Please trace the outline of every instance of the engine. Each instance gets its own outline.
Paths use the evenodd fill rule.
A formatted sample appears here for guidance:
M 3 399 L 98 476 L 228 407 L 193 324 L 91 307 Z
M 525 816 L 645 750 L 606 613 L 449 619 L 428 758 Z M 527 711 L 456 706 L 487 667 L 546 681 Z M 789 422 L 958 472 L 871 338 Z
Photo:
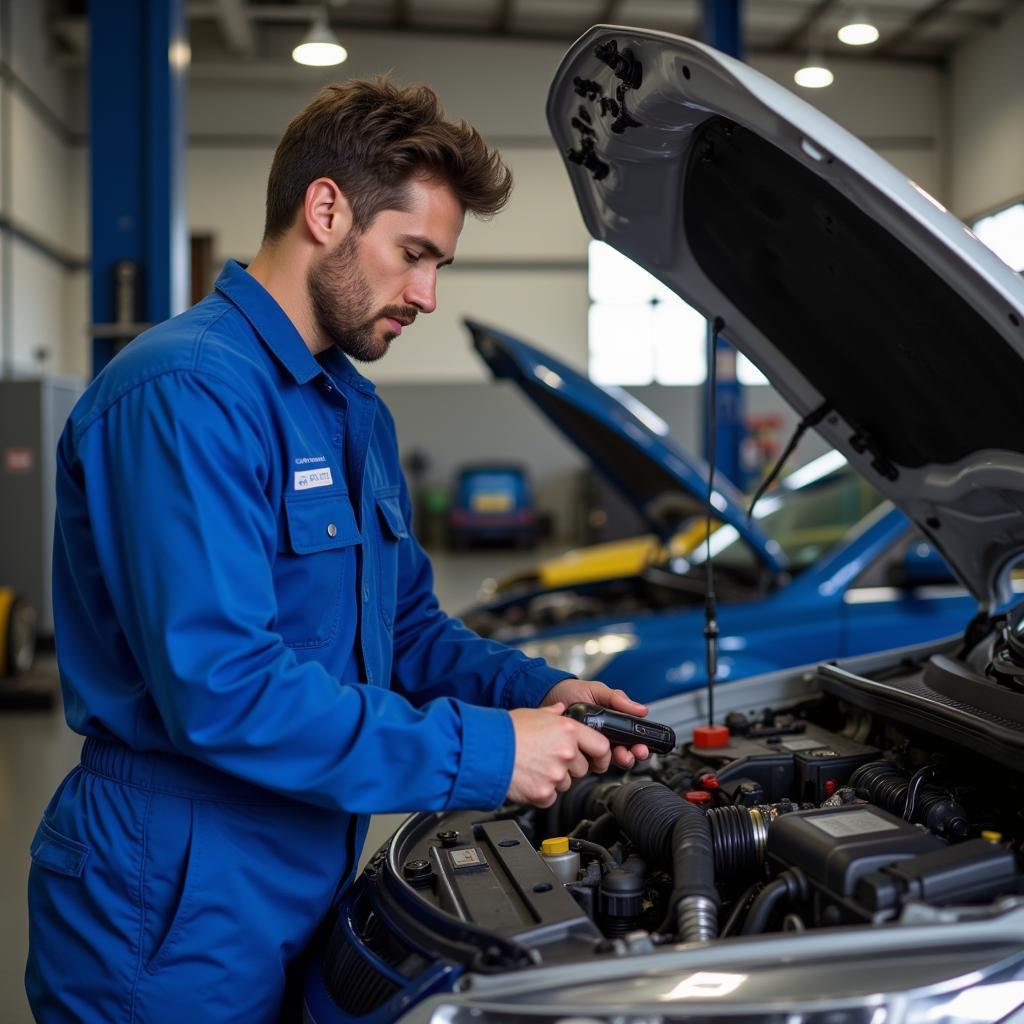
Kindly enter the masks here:
M 655 941 L 706 941 L 715 937 L 855 924 L 881 924 L 894 919 L 911 903 L 946 905 L 982 904 L 1021 890 L 1021 777 L 954 748 L 936 749 L 934 742 L 884 723 L 876 728 L 861 714 L 836 722 L 837 706 L 820 700 L 795 712 L 729 715 L 729 743 L 707 749 L 688 744 L 639 772 L 613 779 L 593 775 L 579 782 L 548 811 L 524 811 L 517 820 L 549 862 L 542 840 L 561 836 L 579 859 L 578 877 L 563 880 L 566 888 L 608 939 L 642 929 Z
M 355 1017 L 409 991 L 450 990 L 462 973 L 490 974 L 648 953 L 680 944 L 705 945 L 769 933 L 784 936 L 827 928 L 880 928 L 922 920 L 967 921 L 1000 914 L 1024 889 L 1024 768 L 1019 739 L 979 731 L 986 720 L 965 717 L 962 702 L 948 702 L 949 723 L 907 704 L 907 693 L 935 676 L 942 656 L 899 671 L 906 688 L 890 715 L 871 705 L 894 688 L 883 677 L 864 680 L 822 665 L 811 699 L 784 708 L 730 713 L 728 740 L 717 747 L 688 742 L 631 770 L 581 778 L 547 810 L 511 804 L 492 814 L 468 811 L 415 815 L 374 855 L 328 929 L 322 953 L 323 983 L 331 1003 Z M 861 685 L 879 688 L 868 696 L 854 691 Z

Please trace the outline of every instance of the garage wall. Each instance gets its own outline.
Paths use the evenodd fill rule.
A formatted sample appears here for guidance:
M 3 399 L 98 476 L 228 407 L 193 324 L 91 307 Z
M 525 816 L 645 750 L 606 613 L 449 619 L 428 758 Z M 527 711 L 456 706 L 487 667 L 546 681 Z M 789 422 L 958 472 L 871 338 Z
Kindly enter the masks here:
M 403 81 L 426 80 L 437 88 L 451 115 L 468 117 L 500 148 L 516 177 L 516 190 L 508 209 L 491 223 L 468 222 L 456 265 L 443 273 L 438 311 L 418 323 L 405 348 L 372 370 L 378 382 L 394 384 L 483 381 L 483 371 L 466 349 L 458 319 L 463 313 L 487 319 L 536 338 L 578 366 L 586 362 L 586 238 L 559 155 L 549 139 L 543 111 L 548 81 L 563 52 L 561 45 L 351 32 L 344 37 L 351 55 L 343 74 L 353 77 L 391 70 Z M 189 222 L 192 230 L 213 233 L 218 257 L 248 258 L 258 247 L 265 182 L 275 143 L 290 118 L 333 73 L 282 66 L 240 78 L 237 68 L 195 68 L 190 83 L 188 181 Z M 942 74 L 933 66 L 842 60 L 835 62 L 837 80 L 833 88 L 805 96 L 880 151 L 930 192 L 943 196 Z M 796 60 L 754 59 L 755 67 L 784 83 L 791 83 Z
M 84 278 L 86 239 L 81 211 L 82 183 L 77 180 L 82 162 L 76 134 L 68 124 L 65 75 L 52 64 L 43 23 L 46 5 L 30 0 L 5 0 L 0 6 L 0 372 L 6 375 L 73 371 L 75 339 L 84 345 L 84 318 L 73 300 L 76 282 Z
M 962 218 L 970 221 L 995 208 L 1024 198 L 1024 75 L 1021 70 L 1024 51 L 1024 7 L 1019 7 L 1000 25 L 977 34 L 955 53 L 951 66 L 950 95 L 952 210 Z
M 582 462 L 512 387 L 491 385 L 459 322 L 464 314 L 499 325 L 541 345 L 576 367 L 586 368 L 587 235 L 582 226 L 561 160 L 549 138 L 543 114 L 547 85 L 564 49 L 560 45 L 351 32 L 344 37 L 351 57 L 342 70 L 347 78 L 391 70 L 402 81 L 428 80 L 439 92 L 450 115 L 469 118 L 502 152 L 517 180 L 511 205 L 491 223 L 467 222 L 456 263 L 439 277 L 439 308 L 399 341 L 388 358 L 368 370 L 395 414 L 403 447 L 424 450 L 431 460 L 430 481 L 444 483 L 461 463 L 475 460 L 521 458 L 528 452 L 540 499 L 564 530 L 573 520 L 572 504 Z M 213 234 L 218 258 L 249 258 L 259 244 L 266 177 L 275 144 L 288 120 L 333 73 L 283 66 L 239 79 L 237 70 L 196 67 L 189 86 L 188 204 L 190 229 Z M 860 136 L 932 193 L 943 196 L 942 74 L 933 66 L 838 60 L 834 87 L 805 97 Z M 700 446 L 700 389 L 651 386 L 632 390 L 665 418 L 683 445 Z M 769 388 L 749 389 L 747 401 L 750 412 L 781 411 L 789 424 L 792 416 Z M 754 59 L 755 67 L 789 85 L 797 61 Z M 818 453 L 822 446 L 810 438 L 801 449 L 802 458 Z

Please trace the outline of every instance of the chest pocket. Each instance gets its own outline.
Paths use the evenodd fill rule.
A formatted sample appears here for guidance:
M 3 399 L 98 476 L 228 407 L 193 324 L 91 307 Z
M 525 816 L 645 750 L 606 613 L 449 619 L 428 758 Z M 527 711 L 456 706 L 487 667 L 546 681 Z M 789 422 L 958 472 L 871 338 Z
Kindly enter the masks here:
M 388 629 L 393 627 L 397 600 L 399 557 L 402 541 L 408 538 L 408 531 L 400 503 L 397 488 L 388 488 L 375 494 L 378 516 L 378 525 L 381 535 L 380 542 L 377 546 L 378 556 L 379 587 L 381 616 Z
M 326 645 L 332 641 L 338 626 L 343 595 L 346 588 L 353 590 L 356 581 L 355 546 L 362 542 L 348 494 L 333 492 L 329 494 L 286 494 L 284 500 L 284 522 L 280 531 L 274 575 L 278 607 L 277 629 L 288 646 L 307 647 Z

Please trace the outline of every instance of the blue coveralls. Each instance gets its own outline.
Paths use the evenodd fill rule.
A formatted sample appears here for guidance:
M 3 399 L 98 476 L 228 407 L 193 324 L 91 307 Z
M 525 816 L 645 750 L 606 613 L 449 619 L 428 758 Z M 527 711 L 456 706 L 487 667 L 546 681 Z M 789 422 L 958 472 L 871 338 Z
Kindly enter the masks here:
M 28 991 L 33 1010 L 42 1021 L 273 1021 L 279 1010 L 286 965 L 296 957 L 354 870 L 370 812 L 496 807 L 510 784 L 515 738 L 506 708 L 536 705 L 565 673 L 474 634 L 441 611 L 433 594 L 430 562 L 409 529 L 412 508 L 400 468 L 393 420 L 371 385 L 335 350 L 314 359 L 280 306 L 240 264 L 228 263 L 211 297 L 132 342 L 95 380 L 74 409 L 59 444 L 54 579 L 57 646 L 67 722 L 86 737 L 81 761 L 54 794 L 31 847 Z

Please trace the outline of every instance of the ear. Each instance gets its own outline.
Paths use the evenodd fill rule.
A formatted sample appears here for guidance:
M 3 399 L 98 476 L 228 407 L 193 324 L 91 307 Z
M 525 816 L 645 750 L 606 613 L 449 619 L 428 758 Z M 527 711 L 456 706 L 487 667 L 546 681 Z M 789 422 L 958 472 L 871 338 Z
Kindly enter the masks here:
M 313 239 L 318 243 L 332 248 L 345 237 L 351 229 L 353 223 L 352 210 L 347 198 L 335 182 L 331 178 L 321 177 L 311 182 L 306 189 L 304 205 L 304 216 L 306 227 Z

